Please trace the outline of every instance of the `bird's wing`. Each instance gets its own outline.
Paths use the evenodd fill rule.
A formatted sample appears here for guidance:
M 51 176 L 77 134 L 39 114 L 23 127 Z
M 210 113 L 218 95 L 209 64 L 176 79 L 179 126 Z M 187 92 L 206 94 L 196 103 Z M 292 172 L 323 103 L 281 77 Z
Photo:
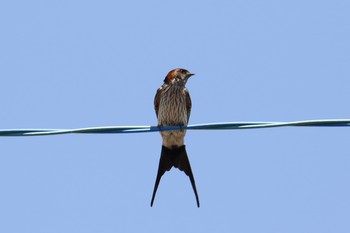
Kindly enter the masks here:
M 162 89 L 162 87 L 161 87 L 157 90 L 154 100 L 154 106 L 156 114 L 157 118 L 158 116 L 158 112 L 159 108 L 160 100 Z
M 185 88 L 184 93 L 185 91 L 186 101 L 187 119 L 187 124 L 189 121 L 191 110 L 192 104 L 189 92 L 187 88 Z

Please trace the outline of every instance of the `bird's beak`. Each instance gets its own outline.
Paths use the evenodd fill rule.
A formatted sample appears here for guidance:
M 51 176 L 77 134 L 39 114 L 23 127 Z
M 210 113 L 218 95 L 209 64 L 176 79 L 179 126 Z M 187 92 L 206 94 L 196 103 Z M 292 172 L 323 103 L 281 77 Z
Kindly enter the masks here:
M 190 77 L 196 74 L 193 73 L 189 73 L 187 76 L 188 79 Z

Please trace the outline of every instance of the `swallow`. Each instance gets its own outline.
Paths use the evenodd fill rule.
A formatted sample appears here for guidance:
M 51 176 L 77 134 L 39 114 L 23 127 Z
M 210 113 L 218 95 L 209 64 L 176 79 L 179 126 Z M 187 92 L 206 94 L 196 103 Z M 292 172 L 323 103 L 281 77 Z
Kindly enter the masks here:
M 190 116 L 192 104 L 189 92 L 185 85 L 190 77 L 194 75 L 194 74 L 185 69 L 179 68 L 170 71 L 166 76 L 162 85 L 157 90 L 154 100 L 154 106 L 158 122 L 158 127 L 167 126 L 187 126 Z M 172 167 L 178 168 L 179 170 L 184 172 L 189 178 L 196 198 L 197 206 L 200 207 L 199 199 L 193 174 L 186 150 L 186 147 L 184 143 L 184 138 L 186 134 L 186 130 L 182 129 L 181 130 L 161 131 L 160 132 L 162 139 L 162 146 L 160 159 L 154 188 L 151 203 L 152 207 L 161 178 L 166 171 L 170 171 Z

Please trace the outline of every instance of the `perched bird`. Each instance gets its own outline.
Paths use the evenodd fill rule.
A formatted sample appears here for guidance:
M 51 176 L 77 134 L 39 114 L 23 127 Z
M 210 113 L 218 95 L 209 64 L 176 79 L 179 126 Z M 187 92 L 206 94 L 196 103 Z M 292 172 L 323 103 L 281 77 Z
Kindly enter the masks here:
M 155 110 L 158 120 L 158 127 L 167 126 L 187 126 L 189 120 L 192 104 L 188 89 L 185 87 L 186 83 L 191 76 L 194 75 L 185 69 L 177 68 L 169 72 L 165 78 L 162 86 L 157 90 L 154 101 Z M 162 141 L 162 147 L 158 170 L 151 202 L 152 207 L 158 186 L 162 176 L 165 172 L 170 170 L 173 166 L 184 172 L 189 178 L 191 182 L 193 190 L 195 194 L 198 208 L 200 206 L 194 178 L 185 147 L 184 138 L 187 130 L 176 130 L 172 131 L 161 131 Z

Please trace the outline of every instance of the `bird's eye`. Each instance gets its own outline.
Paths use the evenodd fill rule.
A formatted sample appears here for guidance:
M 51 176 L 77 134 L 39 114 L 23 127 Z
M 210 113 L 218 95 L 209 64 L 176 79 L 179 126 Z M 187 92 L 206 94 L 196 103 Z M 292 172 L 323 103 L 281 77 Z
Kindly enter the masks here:
M 180 69 L 180 73 L 184 74 L 188 72 L 184 69 Z

